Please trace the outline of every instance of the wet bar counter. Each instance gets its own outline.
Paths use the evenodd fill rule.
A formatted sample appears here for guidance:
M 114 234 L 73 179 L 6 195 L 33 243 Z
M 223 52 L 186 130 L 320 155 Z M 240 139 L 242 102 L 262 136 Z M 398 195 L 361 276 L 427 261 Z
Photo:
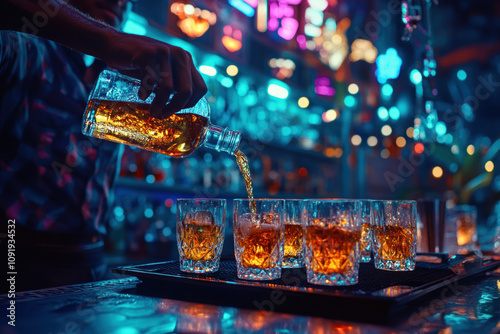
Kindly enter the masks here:
M 17 293 L 15 301 L 15 327 L 8 325 L 8 319 L 4 314 L 0 329 L 0 333 L 114 333 L 119 334 L 152 333 L 366 333 L 418 332 L 423 333 L 498 333 L 500 329 L 500 267 L 466 282 L 461 282 L 449 288 L 447 292 L 414 304 L 414 311 L 405 318 L 387 326 L 350 322 L 314 317 L 213 305 L 169 299 L 160 292 L 156 293 L 142 289 L 141 283 L 135 276 L 99 282 Z M 7 295 L 0 296 L 3 313 L 5 313 L 10 301 Z

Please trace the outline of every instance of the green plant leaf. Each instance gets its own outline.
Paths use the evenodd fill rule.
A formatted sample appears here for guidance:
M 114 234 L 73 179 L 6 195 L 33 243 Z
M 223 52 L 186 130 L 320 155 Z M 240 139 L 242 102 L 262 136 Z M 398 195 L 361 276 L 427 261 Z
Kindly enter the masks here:
M 494 159 L 500 152 L 500 139 L 497 139 L 489 148 L 482 160 L 483 164 Z
M 493 178 L 493 173 L 486 172 L 479 175 L 468 182 L 464 185 L 459 198 L 459 204 L 463 204 L 468 203 L 473 192 L 483 187 L 488 186 L 491 182 Z

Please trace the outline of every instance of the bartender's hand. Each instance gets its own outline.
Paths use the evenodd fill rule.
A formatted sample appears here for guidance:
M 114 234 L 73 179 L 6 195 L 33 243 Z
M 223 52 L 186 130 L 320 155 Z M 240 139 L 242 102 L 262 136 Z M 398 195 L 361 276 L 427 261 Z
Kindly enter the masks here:
M 152 103 L 151 112 L 154 117 L 167 117 L 184 108 L 193 107 L 207 92 L 207 87 L 202 77 L 195 67 L 190 53 L 180 48 L 143 36 L 120 33 L 118 37 L 113 38 L 109 46 L 101 57 L 109 66 L 116 69 L 125 74 L 141 80 L 141 85 L 138 97 L 144 100 L 154 91 L 156 95 Z M 175 93 L 170 103 L 166 105 L 171 93 Z

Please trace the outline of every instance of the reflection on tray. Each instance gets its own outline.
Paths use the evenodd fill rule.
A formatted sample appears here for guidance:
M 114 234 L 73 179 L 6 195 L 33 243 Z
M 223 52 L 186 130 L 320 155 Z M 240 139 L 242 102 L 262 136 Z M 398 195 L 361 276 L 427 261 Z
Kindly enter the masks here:
M 373 293 L 373 294 L 378 296 L 395 297 L 408 293 L 414 290 L 414 288 L 409 286 L 397 285 L 398 286 L 393 286 L 382 289 Z

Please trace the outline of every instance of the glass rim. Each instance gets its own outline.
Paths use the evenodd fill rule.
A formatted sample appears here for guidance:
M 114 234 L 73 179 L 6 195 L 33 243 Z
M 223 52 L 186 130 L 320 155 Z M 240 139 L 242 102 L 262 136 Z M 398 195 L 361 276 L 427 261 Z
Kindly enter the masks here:
M 195 201 L 204 202 L 217 201 L 224 202 L 228 201 L 226 199 L 208 198 L 179 198 L 175 201 L 179 202 L 180 201 L 190 202 Z
M 313 202 L 330 203 L 334 203 L 338 204 L 347 203 L 354 203 L 359 202 L 358 200 L 350 199 L 329 199 L 326 198 L 322 199 L 307 199 L 303 201 L 309 202 Z
M 372 202 L 376 202 L 392 204 L 417 204 L 417 201 L 415 200 L 372 200 Z
M 282 201 L 284 202 L 286 200 L 282 199 L 262 198 L 254 199 L 242 198 L 237 198 L 233 199 L 233 202 L 250 202 L 252 201 L 257 202 L 261 202 Z

